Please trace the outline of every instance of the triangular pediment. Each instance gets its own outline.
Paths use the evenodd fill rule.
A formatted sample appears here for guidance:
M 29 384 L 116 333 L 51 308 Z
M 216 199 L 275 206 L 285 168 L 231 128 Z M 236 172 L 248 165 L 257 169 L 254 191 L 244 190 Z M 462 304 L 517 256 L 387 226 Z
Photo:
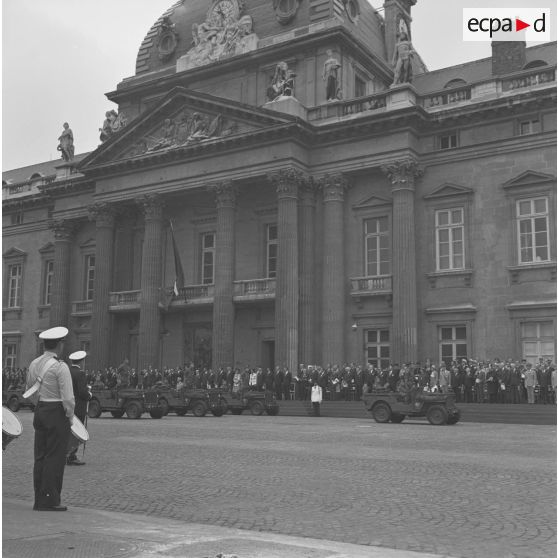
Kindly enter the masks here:
M 54 250 L 54 243 L 50 242 L 48 242 L 39 249 L 39 253 L 46 253 L 53 252 Z
M 27 255 L 27 253 L 20 249 L 15 247 L 12 247 L 3 253 L 3 258 L 7 259 L 8 258 L 25 258 Z
M 503 184 L 503 188 L 505 189 L 534 186 L 538 186 L 544 183 L 552 183 L 556 182 L 556 177 L 552 175 L 544 173 L 528 170 Z
M 452 183 L 445 183 L 430 191 L 429 193 L 424 196 L 424 199 L 435 199 L 448 197 L 455 196 L 461 196 L 466 195 L 468 196 L 473 194 L 473 190 L 469 188 L 459 185 Z
M 193 91 L 177 86 L 152 107 L 114 134 L 81 162 L 79 169 L 83 172 L 90 168 L 119 161 L 149 158 L 162 154 L 172 157 L 179 152 L 194 148 L 198 150 L 203 146 L 242 137 L 289 124 L 295 123 L 297 119 L 293 116 Z
M 362 210 L 371 209 L 388 205 L 392 205 L 392 199 L 387 198 L 375 195 L 373 195 L 363 199 L 352 207 L 353 210 Z

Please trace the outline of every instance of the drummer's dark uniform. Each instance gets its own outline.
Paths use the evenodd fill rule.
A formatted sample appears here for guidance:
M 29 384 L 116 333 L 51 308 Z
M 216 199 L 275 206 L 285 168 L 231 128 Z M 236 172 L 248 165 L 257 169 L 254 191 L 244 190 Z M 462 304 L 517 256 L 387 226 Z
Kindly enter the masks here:
M 35 431 L 34 454 L 34 468 L 33 472 L 35 497 L 34 509 L 59 506 L 63 480 L 64 469 L 66 462 L 66 454 L 75 403 L 70 372 L 66 364 L 58 360 L 56 353 L 47 351 L 30 364 L 27 380 L 27 389 L 32 386 L 42 373 L 43 380 L 39 390 L 35 410 L 33 424 Z
M 85 422 L 85 420 L 87 409 L 87 402 L 91 399 L 91 395 L 87 387 L 87 383 L 85 375 L 78 364 L 72 364 L 70 367 L 70 371 L 75 401 L 75 407 L 74 411 L 75 415 L 80 421 Z M 70 436 L 68 448 L 68 460 L 71 461 L 76 459 L 76 453 L 79 446 L 79 442 L 75 436 Z

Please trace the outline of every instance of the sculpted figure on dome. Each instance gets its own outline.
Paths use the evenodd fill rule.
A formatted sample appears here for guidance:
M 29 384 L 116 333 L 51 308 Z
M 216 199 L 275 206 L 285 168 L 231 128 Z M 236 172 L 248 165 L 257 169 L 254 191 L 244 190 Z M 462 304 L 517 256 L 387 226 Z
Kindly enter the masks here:
M 115 110 L 110 110 L 105 113 L 105 119 L 103 125 L 104 126 L 98 130 L 101 132 L 100 137 L 101 142 L 107 141 L 112 135 L 123 127 L 127 124 L 127 120 L 123 112 L 117 114 Z
M 225 58 L 253 50 L 257 47 L 258 38 L 253 31 L 253 24 L 252 17 L 248 15 L 240 16 L 245 4 L 236 0 L 218 0 L 209 10 L 205 21 L 192 25 L 192 48 L 183 56 L 177 60 L 177 70 L 181 71 L 213 62 Z
M 412 80 L 412 59 L 415 52 L 407 34 L 405 31 L 401 31 L 398 38 L 395 48 L 392 63 L 394 66 L 394 80 L 392 85 L 396 85 L 404 83 L 410 83 Z
M 66 121 L 63 125 L 63 133 L 58 137 L 59 143 L 57 150 L 61 152 L 61 156 L 64 161 L 71 161 L 74 157 L 74 140 L 73 133 L 69 126 L 69 125 Z
M 277 64 L 274 75 L 271 80 L 271 83 L 267 90 L 267 96 L 270 102 L 276 100 L 283 96 L 293 96 L 294 86 L 294 79 L 295 75 L 288 67 L 286 62 L 282 61 Z

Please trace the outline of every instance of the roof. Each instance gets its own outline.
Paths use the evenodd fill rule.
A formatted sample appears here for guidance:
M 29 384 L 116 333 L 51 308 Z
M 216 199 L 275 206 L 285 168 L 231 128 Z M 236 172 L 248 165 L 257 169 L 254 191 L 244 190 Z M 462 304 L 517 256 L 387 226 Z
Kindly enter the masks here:
M 2 172 L 2 180 L 13 184 L 28 181 L 33 174 L 40 174 L 46 177 L 51 176 L 56 174 L 56 166 L 60 165 L 63 161 L 62 159 L 48 161 L 39 163 Z M 81 162 L 90 152 L 75 155 L 73 162 L 75 163 Z
M 447 83 L 454 79 L 461 79 L 468 83 L 473 83 L 493 78 L 492 69 L 492 57 L 488 57 L 483 59 L 473 61 L 437 70 L 413 77 L 413 85 L 419 94 L 442 90 Z M 531 47 L 526 49 L 526 63 L 541 59 L 551 65 L 556 65 L 556 42 L 551 42 Z

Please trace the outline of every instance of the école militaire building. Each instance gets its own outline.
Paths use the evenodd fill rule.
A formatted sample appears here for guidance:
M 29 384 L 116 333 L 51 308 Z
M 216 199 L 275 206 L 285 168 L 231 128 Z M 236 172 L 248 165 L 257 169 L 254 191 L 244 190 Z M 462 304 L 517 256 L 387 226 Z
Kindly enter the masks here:
M 70 331 L 66 350 L 86 349 L 90 370 L 117 364 L 127 357 L 135 368 L 177 366 L 189 361 L 198 366 L 287 366 L 294 372 L 299 363 L 340 364 L 359 361 L 376 365 L 467 357 L 556 358 L 556 44 L 492 43 L 492 57 L 431 72 L 412 46 L 412 0 L 386 0 L 381 15 L 363 0 L 193 0 L 175 2 L 152 26 L 138 50 L 135 75 L 125 78 L 107 95 L 116 109 L 106 115 L 102 143 L 93 152 L 3 172 L 3 366 L 26 367 L 40 349 L 37 334 L 52 325 L 66 325 Z

